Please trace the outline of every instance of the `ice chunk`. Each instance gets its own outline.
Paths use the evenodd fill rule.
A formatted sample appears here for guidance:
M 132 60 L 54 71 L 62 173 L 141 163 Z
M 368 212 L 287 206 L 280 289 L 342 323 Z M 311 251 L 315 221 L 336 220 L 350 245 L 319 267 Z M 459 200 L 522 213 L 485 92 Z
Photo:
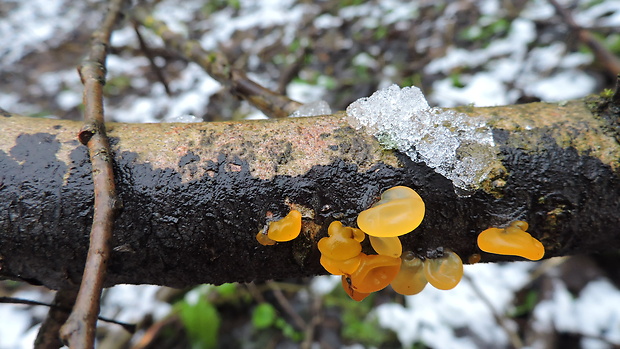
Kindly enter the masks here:
M 331 114 L 331 109 L 327 102 L 321 100 L 318 101 L 307 103 L 303 105 L 290 115 L 292 117 L 305 117 L 323 115 L 327 115 Z
M 392 85 L 387 88 L 378 91 L 369 97 L 359 99 L 348 106 L 346 110 L 350 124 L 357 129 L 364 128 L 376 137 L 386 147 L 393 148 L 405 153 L 414 161 L 423 162 L 440 174 L 451 180 L 455 187 L 466 190 L 478 188 L 481 182 L 492 168 L 493 162 L 497 160 L 497 151 L 493 140 L 491 128 L 481 119 L 439 108 L 430 108 L 427 101 L 419 88 L 415 87 L 400 88 L 396 85 Z
M 200 118 L 190 114 L 184 114 L 180 115 L 175 115 L 173 116 L 169 115 L 164 118 L 161 122 L 164 123 L 195 123 L 202 122 L 204 121 Z

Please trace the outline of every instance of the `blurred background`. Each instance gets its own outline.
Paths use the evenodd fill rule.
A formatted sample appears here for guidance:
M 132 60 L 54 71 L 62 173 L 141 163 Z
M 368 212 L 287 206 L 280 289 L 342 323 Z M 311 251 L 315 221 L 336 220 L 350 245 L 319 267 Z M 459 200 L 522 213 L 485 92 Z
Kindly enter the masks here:
M 421 87 L 432 106 L 448 107 L 462 105 L 487 106 L 543 101 L 556 102 L 587 96 L 613 87 L 620 68 L 620 0 L 486 0 L 382 1 L 336 0 L 315 1 L 299 0 L 163 0 L 146 2 L 156 18 L 165 21 L 170 28 L 198 42 L 207 50 L 223 52 L 234 66 L 259 83 L 305 104 L 323 100 L 335 111 L 390 84 Z M 429 287 L 416 296 L 399 296 L 388 288 L 360 302 L 351 301 L 340 287 L 340 278 L 331 276 L 240 284 L 208 285 L 182 290 L 146 285 L 119 285 L 103 292 L 102 316 L 139 325 L 133 336 L 114 323 L 99 322 L 97 348 L 594 348 L 620 348 L 620 260 L 617 255 L 557 257 L 540 262 L 465 265 L 465 279 L 453 290 L 442 291 Z M 88 0 L 3 0 L 0 4 L 0 108 L 33 117 L 81 119 L 82 88 L 76 68 L 88 50 L 89 37 L 103 17 L 107 2 Z M 126 22 L 113 34 L 105 90 L 106 116 L 110 122 L 193 122 L 266 118 L 262 113 L 236 97 L 197 66 L 164 47 L 162 40 L 151 32 Z M 48 309 L 43 306 L 0 304 L 0 349 L 29 348 Z M 0 296 L 51 302 L 54 292 L 12 281 L 0 281 Z

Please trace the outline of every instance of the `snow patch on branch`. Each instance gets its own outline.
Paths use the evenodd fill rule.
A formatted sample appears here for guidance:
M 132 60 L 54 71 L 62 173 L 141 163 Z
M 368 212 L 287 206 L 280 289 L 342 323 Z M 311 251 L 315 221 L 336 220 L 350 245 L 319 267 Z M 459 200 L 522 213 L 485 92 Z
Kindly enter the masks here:
M 395 84 L 375 92 L 370 97 L 358 99 L 348 106 L 346 110 L 350 124 L 357 129 L 363 128 L 376 137 L 384 146 L 401 151 L 417 162 L 423 162 L 440 174 L 452 181 L 454 187 L 466 190 L 476 189 L 489 173 L 497 159 L 497 151 L 493 139 L 492 130 L 483 119 L 469 116 L 465 114 L 439 108 L 431 108 L 420 89 L 416 87 L 400 88 Z

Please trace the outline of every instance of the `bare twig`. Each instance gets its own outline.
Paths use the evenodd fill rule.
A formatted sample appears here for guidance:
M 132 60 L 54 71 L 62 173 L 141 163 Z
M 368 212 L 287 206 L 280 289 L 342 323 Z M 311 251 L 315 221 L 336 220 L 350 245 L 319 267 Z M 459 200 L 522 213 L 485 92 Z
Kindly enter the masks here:
M 615 90 L 612 96 L 611 101 L 613 109 L 612 112 L 617 115 L 620 115 L 620 73 L 616 78 Z
M 150 346 L 154 346 L 153 343 L 156 340 L 157 336 L 171 324 L 175 322 L 179 321 L 178 317 L 173 316 L 169 316 L 155 323 L 148 328 L 138 342 L 133 345 L 131 349 L 142 349 L 146 348 Z
M 163 86 L 167 95 L 170 96 L 171 92 L 167 82 L 160 67 L 156 64 L 152 52 L 148 46 L 140 33 L 138 24 L 134 22 L 133 26 L 140 45 L 141 50 L 142 50 L 149 61 L 151 68 L 154 73 Z
M 103 88 L 106 71 L 105 64 L 111 33 L 115 24 L 120 16 L 123 0 L 111 0 L 108 12 L 100 29 L 93 33 L 89 55 L 78 69 L 84 87 L 83 100 L 85 109 L 84 114 L 84 125 L 78 135 L 79 141 L 88 146 L 92 168 L 94 191 L 94 209 L 89 248 L 82 280 L 75 305 L 67 321 L 61 330 L 61 337 L 72 348 L 93 348 L 96 324 L 100 305 L 100 298 L 110 252 L 109 240 L 111 239 L 115 209 L 118 205 L 112 167 L 112 156 L 105 130 L 103 110 Z
M 232 93 L 248 101 L 268 116 L 278 118 L 286 117 L 299 108 L 301 103 L 294 101 L 283 95 L 279 94 L 264 87 L 250 79 L 241 71 L 233 69 L 224 55 L 218 52 L 210 52 L 203 49 L 197 41 L 186 39 L 181 35 L 172 31 L 161 21 L 154 19 L 144 8 L 136 8 L 132 14 L 134 19 L 144 26 L 152 30 L 162 38 L 168 48 L 177 52 L 185 58 L 199 65 L 216 80 L 229 88 Z
M 306 55 L 310 52 L 310 48 L 306 45 L 296 54 L 295 59 L 290 65 L 283 70 L 280 77 L 278 81 L 278 87 L 276 91 L 281 94 L 285 94 L 288 85 L 299 73 L 304 66 Z
M 577 32 L 580 41 L 586 44 L 592 51 L 596 58 L 605 68 L 613 76 L 620 74 L 620 59 L 598 41 L 589 30 L 579 26 L 575 21 L 570 12 L 564 8 L 555 0 L 548 0 L 569 27 Z
M 313 301 L 311 309 L 312 313 L 312 317 L 310 321 L 306 327 L 304 333 L 304 340 L 299 347 L 303 349 L 308 349 L 312 347 L 314 336 L 317 328 L 321 323 L 323 319 L 322 314 L 322 310 L 323 298 L 315 294 L 313 296 Z
M 18 298 L 8 297 L 0 297 L 0 303 L 20 304 L 29 305 L 46 306 L 52 308 L 50 309 L 58 310 L 67 314 L 67 315 L 71 312 L 71 308 L 74 302 L 69 302 L 69 296 L 71 295 L 66 293 L 62 295 L 59 294 L 64 291 L 57 291 L 59 292 L 54 300 L 53 304 L 31 300 Z M 134 333 L 136 330 L 136 324 L 130 324 L 114 320 L 106 317 L 98 316 L 97 318 L 102 321 L 110 323 L 116 324 L 124 328 L 127 332 Z M 68 290 L 63 292 L 69 292 Z
M 505 331 L 508 336 L 513 347 L 518 349 L 524 347 L 523 342 L 518 333 L 507 323 L 507 319 L 499 314 L 493 305 L 472 279 L 468 275 L 464 275 L 463 279 L 467 281 L 474 292 L 489 309 L 490 310 L 498 325 Z
M 62 343 L 59 337 L 59 333 L 61 326 L 65 323 L 74 304 L 77 296 L 77 288 L 72 288 L 70 289 L 60 289 L 56 294 L 52 304 L 46 305 L 50 307 L 48 314 L 41 326 L 34 343 L 34 349 L 54 349 L 62 347 Z
M 278 302 L 284 311 L 290 316 L 294 323 L 296 327 L 300 330 L 304 330 L 307 325 L 305 321 L 294 309 L 277 284 L 269 282 L 268 284 Z

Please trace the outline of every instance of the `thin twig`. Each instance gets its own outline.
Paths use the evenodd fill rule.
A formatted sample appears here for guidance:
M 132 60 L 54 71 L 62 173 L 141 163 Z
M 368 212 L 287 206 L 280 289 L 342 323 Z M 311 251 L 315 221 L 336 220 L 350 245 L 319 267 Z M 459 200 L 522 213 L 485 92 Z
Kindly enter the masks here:
M 296 53 L 295 59 L 291 64 L 283 69 L 278 82 L 278 87 L 275 92 L 282 94 L 285 94 L 288 85 L 299 73 L 304 66 L 306 56 L 310 51 L 309 45 L 305 45 L 305 46 L 301 48 L 297 54 Z
M 112 235 L 114 215 L 118 204 L 113 174 L 112 157 L 105 129 L 103 110 L 103 88 L 106 71 L 105 64 L 112 30 L 119 18 L 124 0 L 111 0 L 108 12 L 100 29 L 93 33 L 89 55 L 78 69 L 84 88 L 83 98 L 84 108 L 84 125 L 78 135 L 79 140 L 88 147 L 92 168 L 94 191 L 94 208 L 93 221 L 90 236 L 90 243 L 81 284 L 75 305 L 67 321 L 61 330 L 61 338 L 72 348 L 92 348 L 94 344 L 96 323 L 99 311 L 101 294 L 110 252 L 109 242 Z
M 502 316 L 499 315 L 497 311 L 493 305 L 486 296 L 475 283 L 468 275 L 463 275 L 463 279 L 467 280 L 467 281 L 474 292 L 490 310 L 497 323 L 508 335 L 510 340 L 513 347 L 518 349 L 524 347 L 523 342 L 516 331 L 511 328 L 506 322 L 506 319 Z
M 258 303 L 262 303 L 266 301 L 262 295 L 262 293 L 254 282 L 249 282 L 251 283 L 246 283 L 245 285 L 249 292 L 252 296 L 257 302 Z
M 169 316 L 155 323 L 149 327 L 138 341 L 130 348 L 135 349 L 141 349 L 146 348 L 150 346 L 154 347 L 155 345 L 152 343 L 156 340 L 157 336 L 171 324 L 175 322 L 179 321 L 177 317 L 173 316 Z
M 577 32 L 580 41 L 586 44 L 593 52 L 598 62 L 600 62 L 611 75 L 615 76 L 620 74 L 620 59 L 604 46 L 593 36 L 591 32 L 578 25 L 569 11 L 564 8 L 555 0 L 548 0 L 569 27 Z
M 299 347 L 302 349 L 311 349 L 315 333 L 317 328 L 322 321 L 322 311 L 323 299 L 319 295 L 313 294 L 313 301 L 311 309 L 312 315 L 311 319 L 305 329 L 304 334 L 304 340 Z
M 50 308 L 47 315 L 40 328 L 34 343 L 34 349 L 54 349 L 62 347 L 62 343 L 59 337 L 59 333 L 61 326 L 65 323 L 74 304 L 77 296 L 77 288 L 72 288 L 70 289 L 62 289 L 56 292 L 56 294 L 52 304 L 36 304 L 39 305 L 44 305 Z
M 45 306 L 50 307 L 50 309 L 58 310 L 67 314 L 68 315 L 71 311 L 72 305 L 69 305 L 68 298 L 71 295 L 61 295 L 62 290 L 57 292 L 57 295 L 52 304 L 32 300 L 10 297 L 0 297 L 0 303 L 13 304 L 21 304 L 28 305 Z M 122 327 L 127 331 L 131 333 L 135 333 L 136 329 L 136 325 L 118 321 L 105 317 L 99 316 L 97 318 L 102 321 L 110 323 L 116 324 Z M 63 297 L 60 300 L 59 297 Z
M 611 111 L 615 114 L 618 115 L 620 114 L 620 73 L 616 78 L 615 90 L 612 96 L 611 101 L 612 107 L 615 108 Z
M 167 95 L 171 97 L 171 92 L 161 69 L 155 62 L 152 51 L 150 49 L 143 38 L 140 32 L 138 23 L 134 22 L 133 24 L 134 30 L 138 39 L 140 47 L 149 61 L 152 70 L 156 76 L 163 86 Z
M 210 52 L 203 49 L 198 41 L 186 39 L 181 35 L 170 30 L 164 22 L 154 19 L 144 8 L 136 8 L 132 13 L 132 18 L 161 37 L 168 48 L 178 53 L 186 59 L 199 65 L 213 78 L 227 87 L 234 94 L 246 100 L 256 107 L 269 117 L 280 118 L 286 117 L 298 109 L 302 104 L 285 96 L 270 90 L 250 79 L 241 71 L 232 68 L 225 56 L 219 52 Z
M 292 306 L 288 300 L 284 295 L 281 289 L 275 284 L 268 282 L 268 284 L 278 302 L 286 313 L 290 316 L 294 323 L 296 327 L 300 330 L 304 330 L 307 325 L 304 319 L 294 310 Z

